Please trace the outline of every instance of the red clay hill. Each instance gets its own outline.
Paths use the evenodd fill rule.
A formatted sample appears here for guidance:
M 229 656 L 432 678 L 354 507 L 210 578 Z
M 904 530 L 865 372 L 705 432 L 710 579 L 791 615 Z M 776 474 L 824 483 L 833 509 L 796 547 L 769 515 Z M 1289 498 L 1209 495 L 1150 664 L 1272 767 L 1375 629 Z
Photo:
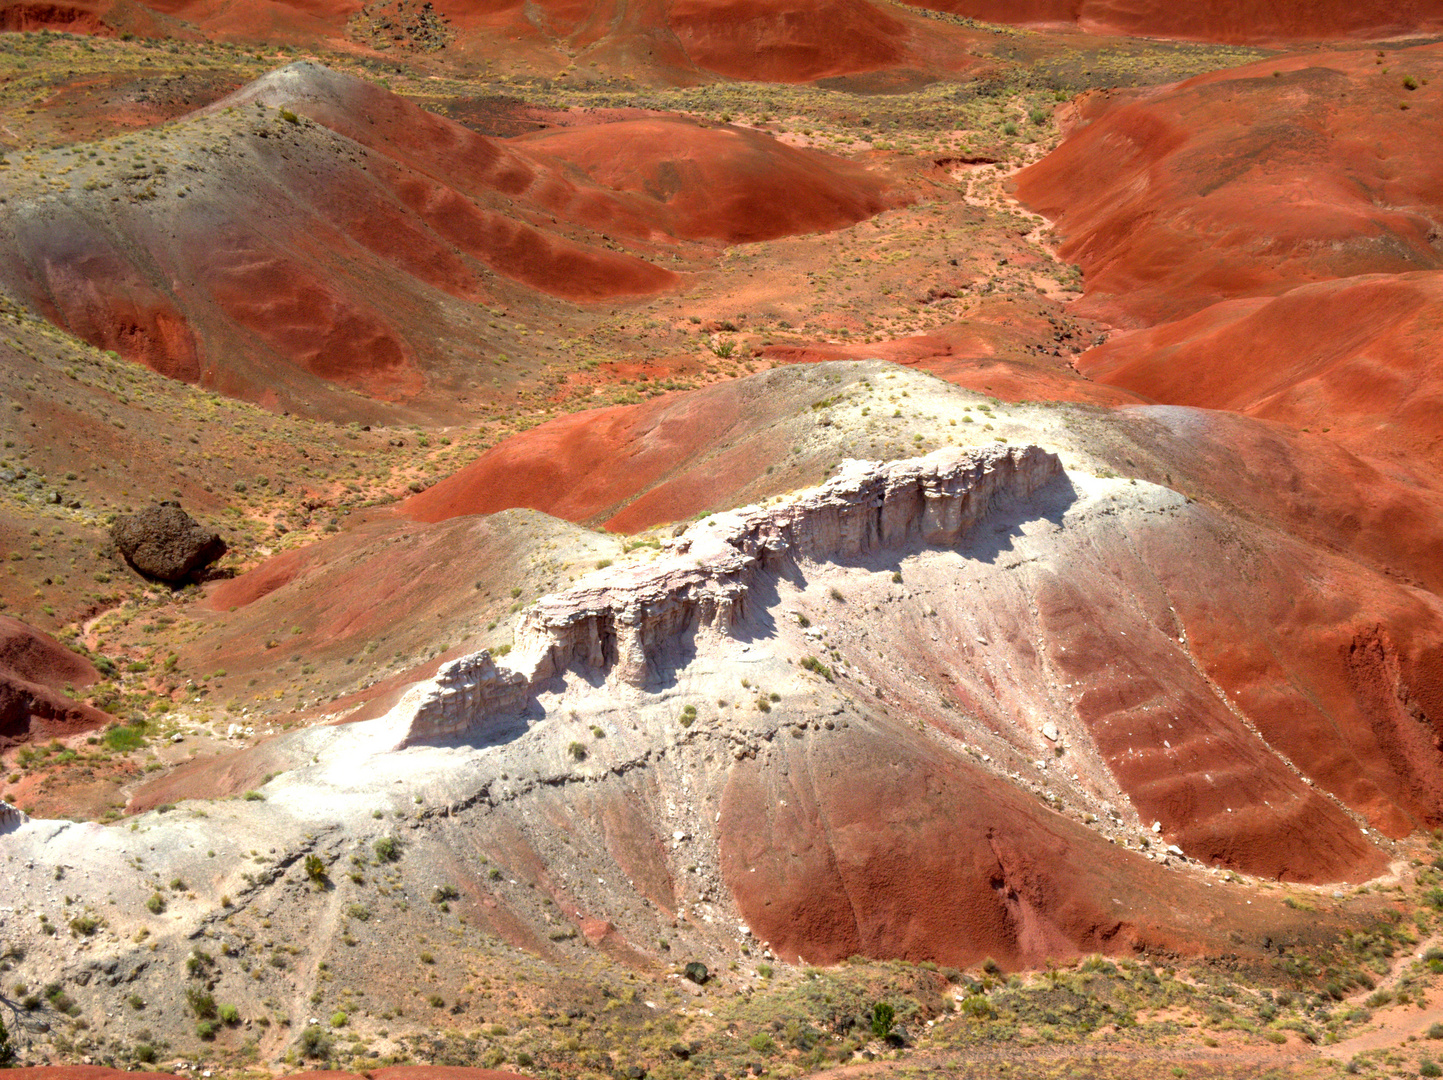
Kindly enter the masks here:
M 1436 343 L 1443 261 L 1437 222 L 1443 211 L 1443 165 L 1430 149 L 1443 134 L 1437 95 L 1443 91 L 1443 47 L 1432 45 L 1395 51 L 1338 52 L 1284 57 L 1150 91 L 1084 99 L 1078 124 L 1058 152 L 1019 175 L 1018 192 L 1025 202 L 1055 217 L 1064 255 L 1086 270 L 1086 293 L 1077 310 L 1133 329 L 1080 356 L 1076 367 L 1089 378 L 1156 401 L 1240 412 L 1327 434 L 1333 442 L 1434 485 L 1443 449 Z
M 434 6 L 452 37 L 448 53 L 475 57 L 495 55 L 498 43 L 505 42 L 511 58 L 524 57 L 537 64 L 565 67 L 569 56 L 601 70 L 683 83 L 704 81 L 719 75 L 737 79 L 792 83 L 896 69 L 945 74 L 965 70 L 976 62 L 969 49 L 979 34 L 965 27 L 938 24 L 901 9 L 861 0 L 670 0 L 666 3 L 578 2 L 571 0 L 438 0 Z
M 849 162 L 785 146 L 761 131 L 733 127 L 705 128 L 671 119 L 653 118 L 537 133 L 512 140 L 510 146 L 533 160 L 551 159 L 571 168 L 581 181 L 653 200 L 660 206 L 659 222 L 671 236 L 733 244 L 768 240 L 782 236 L 826 231 L 870 217 L 888 206 L 887 185 L 873 173 Z
M 502 380 L 526 377 L 514 368 L 495 373 L 503 359 L 475 305 L 519 299 L 555 310 L 670 290 L 684 278 L 660 262 L 679 252 L 704 265 L 719 244 L 850 225 L 894 203 L 887 182 L 847 162 L 787 146 L 761 135 L 667 120 L 623 124 L 614 136 L 641 177 L 672 177 L 670 185 L 637 185 L 598 164 L 614 135 L 603 125 L 551 140 L 517 143 L 493 140 L 426 112 L 371 84 L 306 63 L 274 73 L 199 114 L 149 135 L 146 153 L 72 174 L 66 188 L 12 192 L 8 229 L 0 245 L 0 281 L 75 335 L 172 376 L 268 404 L 342 417 L 354 409 L 346 390 L 397 404 L 456 408 L 454 399 L 491 394 Z
M 1443 46 L 1429 45 L 1378 55 L 1374 50 L 1280 57 L 1155 90 L 1096 94 L 1081 101 L 1078 123 L 1060 149 L 1018 175 L 1016 192 L 1025 203 L 1055 219 L 1064 258 L 1082 264 L 1087 288 L 1078 310 L 1121 325 L 1147 325 L 1189 315 L 1224 299 L 1277 294 L 1309 282 L 1367 274 L 1433 270 L 1443 267 L 1435 222 L 1443 211 L 1443 162 L 1430 150 L 1443 135 Z
M 793 83 L 887 71 L 947 76 L 972 67 L 978 31 L 868 0 L 679 0 L 627 3 L 616 0 L 582 4 L 571 0 L 432 0 L 422 17 L 391 0 L 247 0 L 246 4 L 222 0 L 8 0 L 0 5 L 0 26 L 6 29 L 53 29 L 110 36 L 129 33 L 240 42 L 260 41 L 352 51 L 421 45 L 437 60 L 462 64 L 501 63 L 553 74 L 568 70 L 576 61 L 589 70 L 681 84 L 727 78 Z
M 78 734 L 102 727 L 114 719 L 106 713 L 73 700 L 69 695 L 100 680 L 100 674 L 90 661 L 66 648 L 62 643 L 14 618 L 0 615 L 0 748 L 20 743 Z
M 1088 32 L 1236 43 L 1329 40 L 1351 37 L 1377 39 L 1422 32 L 1436 32 L 1443 27 L 1443 4 L 1435 0 L 1303 0 L 1299 2 L 1259 3 L 1254 0 L 1205 0 L 1180 5 L 1162 0 L 908 0 L 920 6 L 993 22 L 1049 27 L 1074 26 Z
M 1222 302 L 1185 319 L 1117 336 L 1080 357 L 1077 367 L 1091 378 L 1128 389 L 1155 400 L 1238 412 L 1328 434 L 1333 441 L 1363 456 L 1380 458 L 1433 484 L 1443 466 L 1443 373 L 1437 361 L 1439 311 L 1443 309 L 1443 272 L 1363 276 L 1299 287 L 1276 298 L 1253 298 Z

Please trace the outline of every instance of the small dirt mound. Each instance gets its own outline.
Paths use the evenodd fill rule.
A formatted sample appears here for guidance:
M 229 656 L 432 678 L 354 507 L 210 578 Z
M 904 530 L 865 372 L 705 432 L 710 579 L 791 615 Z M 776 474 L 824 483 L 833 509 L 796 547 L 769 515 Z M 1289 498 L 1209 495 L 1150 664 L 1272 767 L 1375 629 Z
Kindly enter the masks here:
M 87 686 L 99 681 L 99 673 L 90 661 L 72 651 L 53 638 L 14 618 L 0 615 L 0 669 L 15 677 L 53 689 L 59 689 L 68 684 L 74 686 Z

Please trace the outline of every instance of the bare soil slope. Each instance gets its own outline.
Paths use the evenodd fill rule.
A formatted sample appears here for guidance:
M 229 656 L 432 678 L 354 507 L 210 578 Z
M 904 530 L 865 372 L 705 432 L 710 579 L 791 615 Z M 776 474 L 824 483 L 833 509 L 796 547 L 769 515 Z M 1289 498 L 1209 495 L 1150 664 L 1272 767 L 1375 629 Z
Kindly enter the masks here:
M 1443 26 L 1443 7 L 1434 0 L 1406 0 L 1400 4 L 1379 0 L 1351 4 L 1340 0 L 1310 0 L 1304 3 L 1259 4 L 1243 0 L 1213 0 L 1183 5 L 1154 0 L 967 0 L 927 0 L 917 5 L 988 21 L 1045 27 L 1074 26 L 1091 33 L 1132 35 L 1205 41 L 1274 43 L 1335 40 L 1349 37 L 1375 39 L 1436 31 Z
M 0 615 L 0 749 L 19 743 L 80 734 L 105 726 L 113 719 L 103 712 L 73 700 L 73 693 L 97 682 L 101 675 L 88 660 L 68 649 L 58 641 L 13 618 Z
M 151 137 L 147 151 L 106 166 L 58 151 L 54 166 L 66 179 L 13 196 L 0 273 L 8 287 L 74 334 L 170 376 L 294 411 L 344 418 L 355 414 L 353 394 L 448 413 L 535 375 L 510 364 L 475 305 L 538 299 L 564 321 L 571 305 L 652 294 L 675 286 L 683 276 L 660 264 L 662 254 L 709 257 L 713 249 L 679 246 L 689 236 L 724 242 L 849 225 L 890 205 L 889 185 L 855 166 L 752 133 L 715 132 L 680 122 L 619 133 L 635 162 L 675 178 L 667 190 L 629 190 L 609 172 L 594 182 L 554 159 L 527 157 L 527 147 L 490 140 L 359 80 L 304 63 L 277 72 L 205 112 Z M 589 129 L 565 140 L 563 153 L 585 162 L 606 144 L 605 129 Z M 707 204 L 723 172 L 732 176 L 729 199 Z
M 1443 465 L 1443 372 L 1436 358 L 1443 302 L 1443 274 L 1425 272 L 1399 275 L 1355 277 L 1303 286 L 1276 297 L 1221 302 L 1185 319 L 1117 336 L 1080 357 L 1077 366 L 1091 378 L 1128 389 L 1151 399 L 1270 418 L 1294 428 L 1330 433 L 1333 441 L 1361 455 L 1392 461 L 1396 467 L 1432 479 Z
M 861 166 L 790 147 L 761 132 L 734 127 L 706 128 L 689 122 L 657 118 L 549 131 L 513 140 L 511 146 L 531 157 L 552 158 L 570 165 L 589 182 L 608 189 L 645 196 L 661 204 L 665 215 L 659 222 L 673 236 L 732 244 L 762 241 L 795 234 L 830 231 L 871 217 L 892 205 L 889 183 Z
M 1082 103 L 1081 120 L 1057 152 L 1017 176 L 1017 192 L 1024 202 L 1055 219 L 1063 257 L 1083 265 L 1087 290 L 1079 309 L 1120 325 L 1145 325 L 1189 315 L 1224 299 L 1277 294 L 1309 282 L 1367 274 L 1439 269 L 1435 224 L 1443 198 L 1443 176 L 1433 155 L 1421 151 L 1443 135 L 1433 96 L 1443 92 L 1443 46 L 1427 45 L 1380 54 L 1370 51 L 1294 55 L 1197 78 L 1161 90 L 1096 95 Z
M 242 5 L 221 0 L 66 0 L 56 3 L 8 0 L 0 8 L 0 29 L 19 31 L 42 29 L 107 36 L 125 33 L 240 43 L 260 42 L 373 55 L 396 47 L 437 54 L 443 63 L 464 68 L 493 63 L 554 74 L 573 74 L 575 62 L 608 74 L 682 86 L 719 77 L 794 84 L 884 71 L 925 78 L 956 74 L 977 65 L 973 47 L 982 35 L 966 27 L 929 20 L 901 8 L 885 8 L 868 0 L 741 0 L 580 4 L 567 0 L 523 4 L 512 0 L 433 0 L 429 8 L 386 0 L 253 0 Z

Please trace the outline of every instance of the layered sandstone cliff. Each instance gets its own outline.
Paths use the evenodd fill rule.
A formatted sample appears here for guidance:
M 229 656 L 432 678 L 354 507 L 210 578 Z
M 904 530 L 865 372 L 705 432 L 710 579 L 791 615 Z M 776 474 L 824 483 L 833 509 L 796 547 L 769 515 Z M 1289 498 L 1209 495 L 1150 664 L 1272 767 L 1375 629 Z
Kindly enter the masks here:
M 403 745 L 456 735 L 525 712 L 539 686 L 570 668 L 603 673 L 606 680 L 645 689 L 659 663 L 673 657 L 695 635 L 725 634 L 745 616 L 755 574 L 780 567 L 785 559 L 812 563 L 917 545 L 948 546 L 957 543 L 999 499 L 1026 497 L 1062 474 L 1058 456 L 1037 446 L 939 450 L 924 457 L 890 462 L 846 461 L 828 483 L 767 505 L 751 506 L 711 516 L 693 526 L 658 560 L 599 571 L 570 589 L 542 598 L 523 616 L 508 667 L 499 664 L 485 651 L 458 658 L 409 693 L 398 708 L 406 727 Z

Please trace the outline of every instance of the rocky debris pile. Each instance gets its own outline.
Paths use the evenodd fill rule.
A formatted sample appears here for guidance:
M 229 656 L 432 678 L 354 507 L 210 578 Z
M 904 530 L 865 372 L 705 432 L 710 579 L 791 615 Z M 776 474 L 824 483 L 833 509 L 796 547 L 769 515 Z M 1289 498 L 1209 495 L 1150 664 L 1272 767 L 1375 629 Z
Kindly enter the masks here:
M 77 510 L 82 504 L 78 497 L 60 490 L 49 482 L 45 476 L 22 467 L 0 469 L 0 483 L 12 494 L 23 501 L 39 502 L 45 504 L 60 505 Z
M 145 576 L 169 583 L 179 583 L 222 557 L 228 548 L 220 535 L 197 522 L 175 502 L 167 501 L 146 508 L 139 513 L 118 519 L 112 528 L 112 541 L 131 566 Z
M 652 562 L 602 569 L 568 590 L 541 598 L 523 617 L 516 639 L 514 667 L 498 666 L 487 651 L 458 658 L 410 691 L 398 709 L 411 713 L 402 745 L 459 734 L 487 719 L 518 716 L 538 685 L 573 666 L 606 673 L 608 678 L 641 689 L 677 650 L 686 630 L 724 634 L 746 614 L 745 604 L 754 573 L 779 568 L 784 558 L 818 561 L 917 544 L 945 546 L 957 543 L 1001 497 L 1027 497 L 1063 473 L 1058 456 L 1037 446 L 972 449 L 946 448 L 923 457 L 883 463 L 853 460 L 843 463 L 833 480 L 780 502 L 712 515 L 672 541 L 670 554 Z
M 410 0 L 381 0 L 365 6 L 349 19 L 347 30 L 352 39 L 368 44 L 379 50 L 396 47 L 417 49 L 423 51 L 438 51 L 445 48 L 455 37 L 446 17 L 438 13 L 430 0 L 417 4 Z

